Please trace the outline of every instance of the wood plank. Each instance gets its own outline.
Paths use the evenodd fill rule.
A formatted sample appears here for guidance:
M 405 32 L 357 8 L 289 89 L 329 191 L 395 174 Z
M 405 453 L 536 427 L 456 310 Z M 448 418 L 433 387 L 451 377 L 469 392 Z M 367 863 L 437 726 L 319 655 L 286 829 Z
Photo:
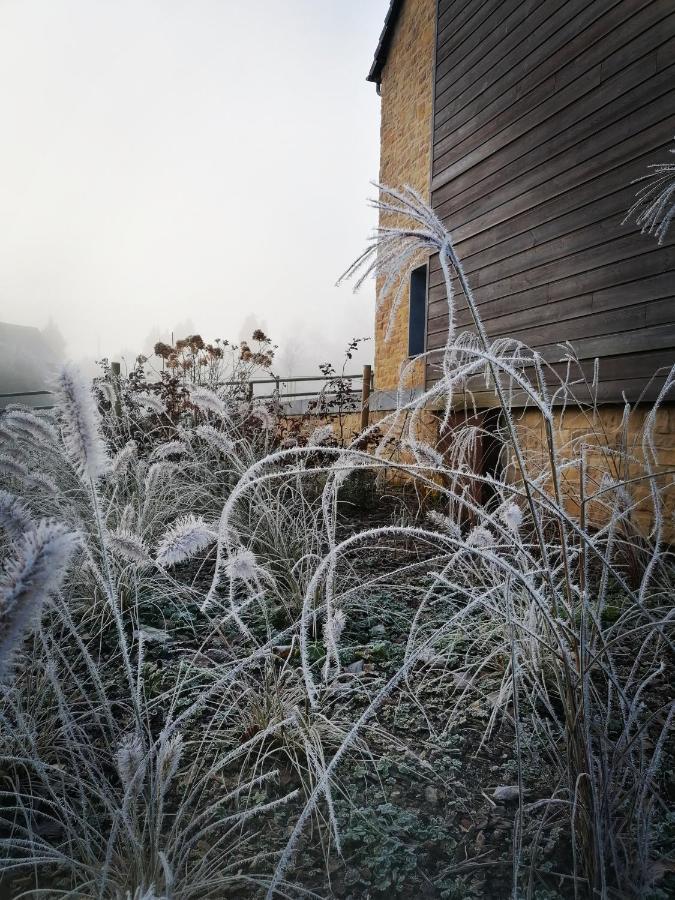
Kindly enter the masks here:
M 477 113 L 493 100 L 519 84 L 521 95 L 550 76 L 568 57 L 561 57 L 561 53 L 580 31 L 599 20 L 606 21 L 612 18 L 607 8 L 622 9 L 622 0 L 593 0 L 585 5 L 576 0 L 570 2 L 555 10 L 540 24 L 511 52 L 489 67 L 482 76 L 461 90 L 446 104 L 438 96 L 437 140 L 443 139 L 473 111 Z M 636 4 L 647 3 L 651 0 L 636 0 Z
M 675 88 L 670 87 L 664 95 L 658 95 L 649 103 L 631 114 L 628 110 L 632 104 L 626 104 L 626 117 L 596 133 L 590 134 L 571 147 L 563 147 L 563 153 L 554 153 L 551 141 L 541 145 L 530 159 L 533 167 L 526 168 L 512 179 L 499 178 L 499 173 L 471 184 L 462 195 L 443 202 L 435 192 L 432 196 L 432 206 L 444 221 L 457 247 L 467 238 L 512 219 L 572 190 L 577 191 L 617 168 L 625 170 L 627 184 L 644 173 L 634 162 L 651 152 L 657 160 L 670 139 L 672 120 L 669 104 L 675 102 Z M 621 137 L 632 124 L 634 130 L 629 137 Z M 669 76 L 675 76 L 675 66 Z M 633 100 L 642 99 L 641 94 Z
M 563 260 L 554 260 L 484 284 L 474 284 L 473 291 L 477 304 L 513 294 L 538 286 L 548 285 L 549 298 L 552 290 L 551 283 L 597 268 L 612 266 L 629 258 L 639 256 L 645 252 L 646 238 L 637 229 L 612 239 L 602 245 L 579 249 Z
M 442 62 L 445 66 L 447 71 L 455 62 L 460 60 L 476 46 L 475 42 L 485 31 L 484 21 L 502 8 L 503 0 L 471 0 L 464 4 L 446 4 L 448 10 L 439 10 L 436 39 L 437 49 L 437 73 Z M 493 28 L 499 24 L 499 18 L 493 19 Z
M 467 88 L 497 62 L 512 52 L 534 29 L 563 4 L 566 0 L 549 0 L 546 4 L 532 0 L 505 0 L 499 11 L 499 24 L 492 31 L 487 28 L 477 30 L 475 47 L 459 62 L 450 66 L 447 71 L 442 68 L 437 76 L 435 96 L 439 109 L 451 102 L 454 97 Z M 445 59 L 442 45 L 439 44 L 437 62 L 439 67 Z
M 607 79 L 603 80 L 603 62 L 597 62 L 579 78 L 558 90 L 553 75 L 511 108 L 492 118 L 489 123 L 445 153 L 434 154 L 432 190 L 436 187 L 439 178 L 452 181 L 468 170 L 489 159 L 507 146 L 514 145 L 510 154 L 517 153 L 517 158 L 536 145 L 559 134 L 559 114 L 566 110 L 573 123 L 609 105 L 624 94 L 658 74 L 658 47 L 652 49 Z M 675 49 L 675 37 L 663 43 L 671 43 Z
M 672 0 L 640 0 L 635 9 L 619 0 L 611 15 L 603 15 L 601 10 L 606 0 L 597 0 L 582 8 L 581 14 L 574 16 L 571 24 L 577 34 L 573 40 L 563 45 L 555 52 L 551 41 L 542 43 L 539 58 L 530 53 L 520 66 L 515 66 L 504 76 L 500 77 L 477 97 L 463 96 L 456 99 L 451 108 L 437 112 L 434 133 L 434 153 L 436 157 L 450 150 L 499 116 L 505 116 L 509 109 L 516 117 L 518 105 L 552 79 L 553 89 L 558 90 L 581 76 L 596 63 L 602 62 L 601 76 L 605 79 L 623 67 L 623 55 L 619 51 L 628 49 L 634 60 L 658 45 L 656 28 L 667 34 L 675 34 L 675 25 L 668 21 L 668 13 L 674 19 Z M 553 36 L 565 35 L 559 41 L 568 39 L 568 29 L 561 29 Z
M 546 325 L 560 327 L 566 335 L 567 323 L 576 318 L 585 317 L 592 313 L 609 312 L 613 313 L 623 308 L 641 304 L 646 308 L 645 325 L 672 321 L 675 286 L 671 273 L 667 273 L 644 281 L 635 281 L 601 292 L 599 302 L 594 294 L 586 294 L 519 310 L 485 320 L 486 327 L 490 335 L 503 335 L 519 333 L 529 328 Z M 428 319 L 427 334 L 447 334 L 448 316 L 446 310 Z M 473 317 L 467 308 L 455 312 L 455 327 L 460 331 L 473 326 Z M 528 343 L 535 338 L 522 338 Z
M 621 192 L 623 199 L 616 199 L 619 210 L 622 202 L 627 202 L 623 209 L 623 214 L 633 202 L 636 188 L 627 177 L 623 167 L 615 167 L 608 170 L 593 181 L 595 196 L 586 203 L 582 202 L 578 191 L 568 191 L 538 205 L 535 211 L 527 210 L 455 244 L 466 271 L 473 271 L 475 267 L 474 256 L 480 254 L 482 261 L 489 262 L 504 258 L 557 232 L 561 234 L 569 230 L 569 223 L 580 223 L 576 216 L 592 222 L 587 206 L 608 202 L 611 196 Z M 652 148 L 648 152 L 632 161 L 630 166 L 636 171 L 647 171 L 647 167 L 656 158 Z M 669 144 L 664 144 L 665 151 Z
M 599 267 L 564 279 L 515 294 L 501 297 L 489 303 L 478 303 L 479 313 L 486 322 L 499 317 L 524 311 L 541 309 L 543 305 L 582 296 L 591 296 L 593 308 L 599 310 L 612 308 L 616 298 L 626 297 L 626 303 L 630 303 L 632 297 L 639 293 L 641 284 L 652 284 L 654 279 L 659 281 L 659 287 L 650 288 L 654 291 L 653 296 L 662 296 L 663 285 L 672 284 L 674 280 L 675 252 L 673 248 L 660 248 L 654 243 L 650 251 L 636 257 L 623 260 L 609 268 Z M 443 288 L 439 287 L 439 291 L 443 290 L 443 296 L 430 302 L 428 307 L 430 320 L 445 314 L 447 305 Z M 471 320 L 466 303 L 460 295 L 457 295 L 456 310 L 457 321 L 466 324 Z

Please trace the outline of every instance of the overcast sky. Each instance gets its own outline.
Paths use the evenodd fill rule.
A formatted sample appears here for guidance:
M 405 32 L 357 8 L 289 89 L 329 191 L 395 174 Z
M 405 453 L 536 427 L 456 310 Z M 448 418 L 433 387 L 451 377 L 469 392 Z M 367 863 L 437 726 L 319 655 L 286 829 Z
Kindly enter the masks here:
M 333 354 L 348 336 L 372 334 L 373 288 L 354 296 L 349 288 L 334 288 L 335 279 L 362 247 L 374 220 L 365 203 L 378 172 L 379 98 L 365 79 L 388 4 L 385 0 L 43 0 L 0 0 L 0 320 L 42 327 L 53 317 L 75 358 L 139 351 L 153 334 L 190 325 L 207 337 L 239 338 L 247 316 L 254 315 L 278 343 L 311 360 Z

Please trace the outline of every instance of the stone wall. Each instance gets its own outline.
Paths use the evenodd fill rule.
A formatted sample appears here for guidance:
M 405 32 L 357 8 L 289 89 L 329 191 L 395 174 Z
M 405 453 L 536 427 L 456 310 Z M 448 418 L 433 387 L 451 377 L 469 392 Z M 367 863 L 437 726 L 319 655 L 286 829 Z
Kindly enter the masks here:
M 654 524 L 654 510 L 651 498 L 650 480 L 646 478 L 642 442 L 645 420 L 650 411 L 649 405 L 633 408 L 627 430 L 622 427 L 623 408 L 616 405 L 600 406 L 595 416 L 580 410 L 569 410 L 555 423 L 556 443 L 560 450 L 561 486 L 568 512 L 578 518 L 580 511 L 581 491 L 579 462 L 583 452 L 586 470 L 584 493 L 586 500 L 586 519 L 590 526 L 601 526 L 607 521 L 607 506 L 614 502 L 613 492 L 603 495 L 603 503 L 588 501 L 591 495 L 609 484 L 607 477 L 616 480 L 636 479 L 626 489 L 626 503 L 631 506 L 630 521 L 637 531 L 646 536 L 652 531 Z M 659 474 L 656 480 L 664 500 L 664 528 L 662 540 L 675 544 L 675 480 L 672 473 L 675 468 L 675 405 L 667 404 L 657 410 L 654 437 L 658 462 L 653 470 Z M 528 469 L 533 475 L 550 470 L 544 425 L 540 414 L 533 409 L 515 414 L 520 439 L 524 447 Z M 551 482 L 545 482 L 546 489 L 552 490 Z
M 436 9 L 436 0 L 406 0 L 398 19 L 386 62 L 381 77 L 381 137 L 380 182 L 391 187 L 412 186 L 428 201 L 430 196 L 430 183 L 433 71 Z M 399 383 L 401 367 L 408 359 L 408 296 L 406 290 L 396 315 L 389 338 L 385 341 L 391 303 L 378 303 L 375 325 L 374 384 L 376 391 L 395 389 Z M 416 386 L 424 384 L 424 367 L 421 362 L 413 364 L 406 380 L 407 385 Z M 378 282 L 378 298 L 382 284 Z

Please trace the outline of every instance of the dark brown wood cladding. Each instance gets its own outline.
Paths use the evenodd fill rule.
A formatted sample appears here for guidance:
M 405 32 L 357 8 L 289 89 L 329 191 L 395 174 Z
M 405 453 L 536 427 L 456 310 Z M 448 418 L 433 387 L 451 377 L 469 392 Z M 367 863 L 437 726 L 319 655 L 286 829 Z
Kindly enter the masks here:
M 639 187 L 631 182 L 645 174 L 650 163 L 666 159 L 675 133 L 675 5 L 666 0 L 438 0 L 431 199 L 449 229 L 472 286 L 490 337 L 513 336 L 538 349 L 551 364 L 563 359 L 562 342 L 572 342 L 586 377 L 592 377 L 593 358 L 600 357 L 600 399 L 607 402 L 656 396 L 660 380 L 649 380 L 656 370 L 675 361 L 675 233 L 660 247 L 632 223 L 620 224 Z M 448 333 L 445 288 L 437 259 L 431 259 L 427 324 L 427 349 L 443 348 Z M 473 320 L 456 283 L 456 325 L 471 329 Z M 434 356 L 427 365 L 427 382 L 435 380 Z

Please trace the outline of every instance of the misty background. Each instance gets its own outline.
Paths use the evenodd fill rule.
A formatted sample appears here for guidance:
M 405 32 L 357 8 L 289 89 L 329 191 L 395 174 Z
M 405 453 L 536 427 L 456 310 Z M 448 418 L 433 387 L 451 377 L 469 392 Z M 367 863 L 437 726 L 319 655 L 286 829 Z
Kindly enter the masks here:
M 365 79 L 387 8 L 388 0 L 260 0 L 0 0 L 0 115 L 4 132 L 0 147 L 0 331 L 0 390 L 13 390 L 19 364 L 31 355 L 73 358 L 90 368 L 99 357 L 132 361 L 139 352 L 148 353 L 154 342 L 197 332 L 207 339 L 241 340 L 259 326 L 280 346 L 274 368 L 282 376 L 312 373 L 321 361 L 339 362 L 349 338 L 373 335 L 374 285 L 354 295 L 349 287 L 335 288 L 335 280 L 361 250 L 376 218 L 365 202 L 378 171 L 379 98 Z M 372 360 L 372 341 L 362 345 L 353 367 Z M 39 345 L 25 327 L 41 329 L 45 340 Z

